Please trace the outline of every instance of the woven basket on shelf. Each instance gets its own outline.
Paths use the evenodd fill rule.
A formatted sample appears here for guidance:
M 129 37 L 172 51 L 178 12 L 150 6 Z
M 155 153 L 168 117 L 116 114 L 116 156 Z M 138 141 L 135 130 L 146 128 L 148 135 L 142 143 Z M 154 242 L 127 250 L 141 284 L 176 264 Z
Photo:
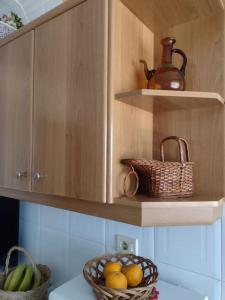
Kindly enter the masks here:
M 189 149 L 187 141 L 185 139 L 174 136 L 169 136 L 162 141 L 160 145 L 160 149 L 161 161 L 154 160 L 138 159 L 124 159 L 120 162 L 132 168 L 137 172 L 139 179 L 139 192 L 144 194 L 148 196 L 161 197 L 188 197 L 192 196 L 193 192 L 193 167 L 194 163 L 190 161 Z M 178 143 L 180 155 L 180 162 L 166 162 L 164 158 L 164 143 L 169 140 L 174 140 Z M 184 157 L 184 152 L 186 156 L 186 160 Z
M 98 300 L 149 300 L 152 294 L 152 290 L 157 280 L 158 274 L 157 268 L 152 261 L 146 258 L 141 257 L 130 254 L 112 254 L 95 258 L 89 261 L 85 264 L 83 272 L 84 276 L 87 281 L 92 287 L 95 294 Z M 142 281 L 139 286 L 135 288 L 125 289 L 115 289 L 107 288 L 104 284 L 103 271 L 105 264 L 112 261 L 115 262 L 115 261 L 120 262 L 122 266 L 126 266 L 132 264 L 137 264 L 142 268 L 143 272 L 143 277 Z
M 47 297 L 47 292 L 49 281 L 51 274 L 51 273 L 48 267 L 44 265 L 37 265 L 34 263 L 32 258 L 28 251 L 21 247 L 13 246 L 9 251 L 7 255 L 5 267 L 5 271 L 0 273 L 0 299 L 3 300 L 47 300 L 48 296 Z M 14 250 L 20 251 L 27 256 L 30 261 L 34 271 L 34 273 L 37 267 L 40 271 L 42 275 L 42 284 L 38 287 L 32 290 L 25 292 L 15 292 L 5 291 L 2 289 L 4 285 L 5 280 L 7 276 L 11 270 L 9 270 L 9 265 L 10 257 L 13 251 L 16 251 Z

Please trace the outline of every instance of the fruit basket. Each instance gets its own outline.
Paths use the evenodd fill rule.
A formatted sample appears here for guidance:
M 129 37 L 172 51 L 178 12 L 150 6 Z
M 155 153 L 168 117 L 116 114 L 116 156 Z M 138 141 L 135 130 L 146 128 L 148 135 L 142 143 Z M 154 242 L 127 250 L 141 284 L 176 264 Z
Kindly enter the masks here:
M 0 299 L 3 300 L 47 300 L 47 290 L 51 273 L 48 267 L 44 265 L 36 265 L 28 251 L 20 247 L 14 246 L 9 251 L 7 255 L 5 266 L 5 271 L 0 273 Z M 11 253 L 16 250 L 22 252 L 30 261 L 32 265 L 24 265 L 22 264 L 14 268 L 9 269 L 9 265 Z M 32 273 L 26 272 L 24 266 L 31 269 Z M 25 286 L 29 287 L 27 291 L 25 288 Z M 23 280 L 20 279 L 23 274 Z M 22 288 L 18 288 L 19 285 Z M 15 291 L 14 286 L 16 289 Z M 17 290 L 20 289 L 20 291 Z
M 94 292 L 98 300 L 149 300 L 154 292 L 155 291 L 154 286 L 156 282 L 158 277 L 158 273 L 156 265 L 150 260 L 146 258 L 141 257 L 130 254 L 111 254 L 92 259 L 85 264 L 83 271 L 84 276 L 87 282 L 91 285 Z M 104 274 L 107 264 L 112 262 L 118 262 L 121 266 L 122 270 L 127 268 L 128 266 L 135 265 L 139 267 L 142 271 L 143 275 L 140 282 L 136 287 L 121 288 L 110 288 L 105 285 Z

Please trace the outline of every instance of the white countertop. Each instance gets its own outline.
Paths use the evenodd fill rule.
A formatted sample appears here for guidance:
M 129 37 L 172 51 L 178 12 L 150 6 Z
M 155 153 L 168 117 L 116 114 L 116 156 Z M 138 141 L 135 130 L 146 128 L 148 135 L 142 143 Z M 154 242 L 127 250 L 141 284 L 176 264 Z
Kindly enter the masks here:
M 96 300 L 91 288 L 85 280 L 82 274 L 81 275 L 69 281 L 60 287 L 56 289 L 50 293 L 49 300 Z M 157 288 L 160 293 L 159 300 L 208 300 L 208 297 L 201 296 L 193 291 L 186 289 L 167 283 L 163 281 L 159 281 L 157 284 Z

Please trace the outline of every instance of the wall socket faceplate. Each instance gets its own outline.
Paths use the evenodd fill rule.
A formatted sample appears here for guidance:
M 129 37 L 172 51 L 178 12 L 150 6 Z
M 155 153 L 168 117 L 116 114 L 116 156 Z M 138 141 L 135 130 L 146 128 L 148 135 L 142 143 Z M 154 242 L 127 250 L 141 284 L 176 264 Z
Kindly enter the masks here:
M 128 237 L 120 235 L 116 235 L 116 250 L 121 253 L 131 253 L 137 255 L 138 255 L 138 239 Z

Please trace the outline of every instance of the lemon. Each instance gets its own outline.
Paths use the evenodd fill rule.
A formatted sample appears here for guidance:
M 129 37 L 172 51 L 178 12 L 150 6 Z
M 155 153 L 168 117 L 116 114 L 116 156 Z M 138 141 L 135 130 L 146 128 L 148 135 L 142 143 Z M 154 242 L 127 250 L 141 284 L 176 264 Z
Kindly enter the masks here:
M 104 267 L 103 274 L 104 278 L 106 278 L 109 273 L 114 272 L 120 272 L 122 268 L 121 264 L 118 262 L 110 262 L 106 263 Z
M 141 282 L 143 278 L 143 272 L 141 268 L 137 265 L 136 264 L 132 264 L 122 268 L 122 273 L 126 276 L 127 280 L 128 286 L 133 287 L 134 287 L 138 286 Z
M 127 281 L 126 277 L 123 273 L 119 272 L 112 272 L 107 275 L 105 283 L 106 287 L 116 289 L 127 289 Z

